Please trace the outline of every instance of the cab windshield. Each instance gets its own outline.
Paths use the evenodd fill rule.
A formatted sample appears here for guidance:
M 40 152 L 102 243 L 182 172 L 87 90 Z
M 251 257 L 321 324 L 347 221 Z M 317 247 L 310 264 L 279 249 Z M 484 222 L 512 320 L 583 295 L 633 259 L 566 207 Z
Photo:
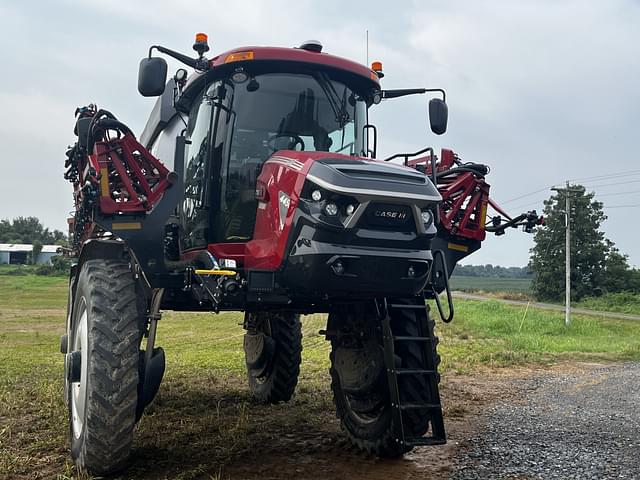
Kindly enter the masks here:
M 242 84 L 232 84 L 233 97 L 230 107 L 235 114 L 235 122 L 231 147 L 231 162 L 244 157 L 259 157 L 264 161 L 276 150 L 286 149 L 304 151 L 325 151 L 350 155 L 363 154 L 362 126 L 366 123 L 366 103 L 347 86 L 330 78 L 326 73 L 317 72 L 313 74 L 295 74 L 277 73 L 260 75 Z

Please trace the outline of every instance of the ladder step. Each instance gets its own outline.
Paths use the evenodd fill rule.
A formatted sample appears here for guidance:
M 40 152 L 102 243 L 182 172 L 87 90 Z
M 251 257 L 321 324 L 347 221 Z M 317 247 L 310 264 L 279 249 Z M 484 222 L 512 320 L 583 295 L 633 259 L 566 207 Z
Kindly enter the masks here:
M 396 369 L 395 372 L 398 375 L 432 375 L 436 373 L 436 371 L 434 370 L 420 369 Z
M 408 336 L 395 336 L 394 339 L 396 341 L 407 341 L 426 342 L 430 342 L 433 340 L 432 337 L 409 336 Z
M 423 310 L 426 309 L 426 305 L 405 304 L 387 304 L 387 308 L 398 309 L 419 309 Z
M 417 438 L 411 438 L 406 440 L 406 445 L 411 446 L 424 446 L 441 445 L 446 444 L 446 438 L 434 437 L 421 437 Z
M 434 404 L 414 403 L 409 403 L 405 404 L 401 404 L 399 408 L 402 410 L 416 410 L 423 409 L 427 410 L 440 409 L 442 408 L 440 404 Z

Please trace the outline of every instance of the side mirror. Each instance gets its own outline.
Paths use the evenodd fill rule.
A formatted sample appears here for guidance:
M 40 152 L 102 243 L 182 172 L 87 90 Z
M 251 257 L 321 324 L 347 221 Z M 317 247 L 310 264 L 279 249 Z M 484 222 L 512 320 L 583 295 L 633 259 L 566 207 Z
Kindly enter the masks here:
M 438 98 L 432 98 L 429 103 L 429 115 L 431 131 L 437 135 L 441 135 L 446 132 L 448 119 L 448 108 L 446 103 L 442 100 Z
M 167 74 L 167 64 L 164 59 L 157 57 L 149 57 L 141 60 L 139 65 L 138 86 L 138 90 L 141 95 L 147 97 L 159 96 L 164 92 Z

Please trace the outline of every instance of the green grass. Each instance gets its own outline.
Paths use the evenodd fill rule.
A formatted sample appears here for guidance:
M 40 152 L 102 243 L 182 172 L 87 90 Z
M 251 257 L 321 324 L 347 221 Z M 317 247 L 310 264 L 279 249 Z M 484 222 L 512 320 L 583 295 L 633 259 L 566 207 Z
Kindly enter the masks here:
M 137 427 L 133 462 L 123 478 L 216 478 L 221 471 L 224 479 L 229 466 L 246 464 L 246 458 L 266 458 L 274 452 L 284 452 L 288 455 L 309 455 L 309 449 L 319 449 L 298 440 L 320 438 L 332 445 L 328 458 L 340 451 L 343 437 L 335 418 L 329 385 L 329 344 L 317 332 L 325 326 L 325 315 L 314 315 L 303 318 L 304 345 L 302 371 L 295 399 L 288 404 L 265 406 L 253 404 L 246 385 L 240 313 L 219 314 L 166 312 L 159 326 L 157 343 L 166 350 L 167 369 L 159 395 Z M 78 478 L 68 456 L 66 408 L 62 398 L 63 357 L 58 353 L 59 337 L 64 328 L 66 279 L 34 276 L 0 277 L 0 478 Z M 507 306 L 496 302 L 456 301 L 457 314 L 452 324 L 437 323 L 445 386 L 450 372 L 472 372 L 488 367 L 548 363 L 567 359 L 640 360 L 640 322 L 603 320 L 575 315 L 571 328 L 565 329 L 562 314 L 531 309 L 523 319 L 524 307 Z
M 63 277 L 55 277 L 31 275 L 22 275 L 18 276 L 8 275 L 0 275 L 0 309 L 17 309 L 21 310 L 42 309 L 61 309 L 66 307 L 66 300 L 68 280 Z
M 453 290 L 468 291 L 501 292 L 511 292 L 531 294 L 531 279 L 525 278 L 504 278 L 461 276 L 453 275 L 451 278 L 451 286 Z
M 603 319 L 574 314 L 570 327 L 564 327 L 564 313 L 505 305 L 498 301 L 466 301 L 456 300 L 456 316 L 452 324 L 438 324 L 438 331 L 442 338 L 441 347 L 444 368 L 462 371 L 469 371 L 480 365 L 505 366 L 530 363 L 545 363 L 571 359 L 640 360 L 640 323 L 631 321 Z
M 581 308 L 585 308 L 595 310 L 617 312 L 631 314 L 640 315 L 640 294 L 626 293 L 610 293 L 598 297 L 586 298 L 578 302 L 573 303 L 573 306 Z

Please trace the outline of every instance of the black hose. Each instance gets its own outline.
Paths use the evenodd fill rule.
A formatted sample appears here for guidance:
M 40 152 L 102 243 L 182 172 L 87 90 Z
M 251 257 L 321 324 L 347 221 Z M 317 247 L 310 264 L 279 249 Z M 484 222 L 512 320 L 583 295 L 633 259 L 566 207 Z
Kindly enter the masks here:
M 183 270 L 189 267 L 202 267 L 205 269 L 215 269 L 219 267 L 216 260 L 210 252 L 206 250 L 202 250 L 193 258 L 189 260 L 172 260 L 164 259 L 164 263 L 168 270 L 176 271 Z
M 464 164 L 466 165 L 447 170 L 437 173 L 437 178 L 443 178 L 453 174 L 462 173 L 473 173 L 473 174 L 483 178 L 489 173 L 489 169 L 486 165 L 478 164 Z

